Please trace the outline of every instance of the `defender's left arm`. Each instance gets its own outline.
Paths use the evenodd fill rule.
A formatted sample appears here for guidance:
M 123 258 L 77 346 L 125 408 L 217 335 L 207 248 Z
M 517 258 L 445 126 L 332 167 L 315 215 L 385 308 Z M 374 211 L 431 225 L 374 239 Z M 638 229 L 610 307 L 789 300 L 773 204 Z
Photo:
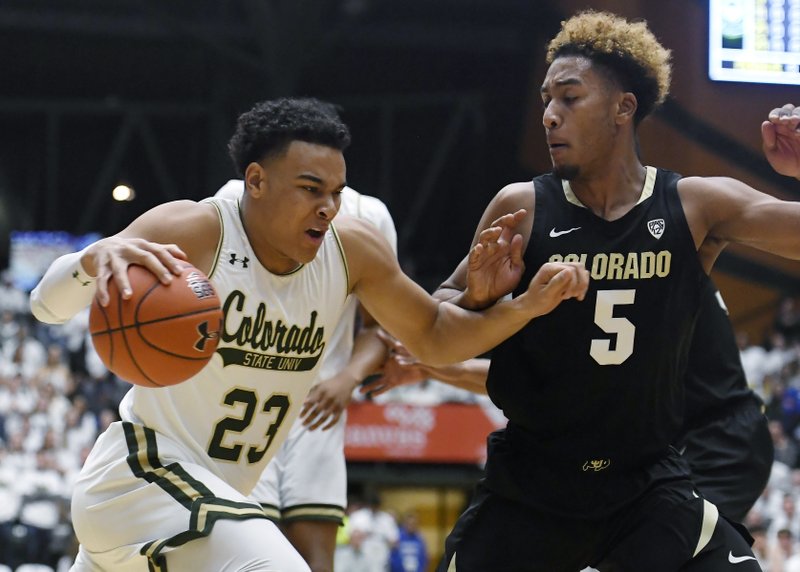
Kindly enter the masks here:
M 782 200 L 757 190 L 735 179 L 722 177 L 691 177 L 680 180 L 678 187 L 680 196 L 698 251 L 714 244 L 738 243 L 791 259 L 800 259 L 800 202 Z M 797 184 L 788 178 L 786 184 Z

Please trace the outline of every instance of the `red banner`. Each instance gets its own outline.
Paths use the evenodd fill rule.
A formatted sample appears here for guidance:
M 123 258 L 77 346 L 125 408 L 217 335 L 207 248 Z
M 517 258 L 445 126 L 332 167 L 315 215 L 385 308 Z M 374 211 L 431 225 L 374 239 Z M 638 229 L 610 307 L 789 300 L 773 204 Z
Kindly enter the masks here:
M 446 404 L 428 407 L 393 403 L 379 405 L 367 402 L 356 402 L 349 405 L 345 442 L 345 455 L 348 461 L 378 461 L 483 464 L 486 457 L 486 438 L 489 433 L 506 424 L 505 420 L 489 414 L 479 405 L 469 404 Z

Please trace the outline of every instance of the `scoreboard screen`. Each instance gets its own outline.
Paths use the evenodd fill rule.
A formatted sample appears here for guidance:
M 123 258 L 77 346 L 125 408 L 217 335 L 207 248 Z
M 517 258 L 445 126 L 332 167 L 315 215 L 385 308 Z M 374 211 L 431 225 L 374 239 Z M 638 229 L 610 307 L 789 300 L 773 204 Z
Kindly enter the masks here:
M 709 76 L 712 80 L 726 81 L 800 85 L 800 0 L 709 0 Z

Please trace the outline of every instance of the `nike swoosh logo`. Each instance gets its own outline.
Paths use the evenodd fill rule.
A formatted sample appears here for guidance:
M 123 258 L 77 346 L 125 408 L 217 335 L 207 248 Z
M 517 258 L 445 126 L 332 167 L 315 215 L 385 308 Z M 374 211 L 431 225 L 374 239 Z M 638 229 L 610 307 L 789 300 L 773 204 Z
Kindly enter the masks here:
M 554 228 L 550 231 L 549 236 L 553 238 L 581 229 L 580 228 L 582 227 L 575 227 L 565 230 L 561 231 L 557 231 L 554 226 Z
M 742 556 L 738 557 L 733 555 L 731 550 L 728 556 L 729 563 L 736 564 L 751 560 L 757 560 L 754 556 Z

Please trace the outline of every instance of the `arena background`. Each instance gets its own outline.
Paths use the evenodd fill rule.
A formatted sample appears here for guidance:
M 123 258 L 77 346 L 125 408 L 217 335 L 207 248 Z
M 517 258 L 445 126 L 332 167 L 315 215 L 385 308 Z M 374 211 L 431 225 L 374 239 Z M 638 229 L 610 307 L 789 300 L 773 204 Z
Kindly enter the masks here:
M 2 269 L 9 263 L 9 233 L 22 230 L 61 230 L 76 234 L 115 232 L 143 211 L 166 199 L 207 197 L 234 174 L 225 148 L 237 115 L 259 100 L 284 95 L 311 95 L 341 104 L 355 140 L 347 153 L 349 183 L 356 189 L 382 198 L 390 208 L 399 232 L 399 256 L 405 269 L 428 289 L 434 289 L 465 253 L 480 213 L 492 194 L 508 182 L 527 179 L 550 168 L 541 125 L 539 88 L 544 72 L 544 46 L 563 18 L 587 6 L 645 19 L 662 42 L 673 50 L 674 74 L 671 98 L 640 130 L 644 161 L 691 175 L 731 175 L 775 196 L 800 199 L 800 183 L 775 175 L 761 155 L 759 126 L 769 109 L 800 98 L 799 86 L 713 82 L 707 78 L 708 2 L 699 0 L 646 1 L 502 0 L 4 0 L 0 5 L 0 261 Z M 759 340 L 773 320 L 779 300 L 800 290 L 800 265 L 743 248 L 728 248 L 713 274 L 728 304 L 735 327 Z M 476 471 L 466 468 L 437 474 L 437 468 L 369 463 L 352 465 L 353 479 L 383 484 L 384 501 L 399 506 L 411 502 L 427 508 L 426 524 L 438 523 L 430 539 L 436 551 L 447 524 L 460 509 Z M 137 196 L 133 202 L 114 202 L 109 191 L 120 181 L 134 186 Z M 426 486 L 399 487 L 410 482 Z

